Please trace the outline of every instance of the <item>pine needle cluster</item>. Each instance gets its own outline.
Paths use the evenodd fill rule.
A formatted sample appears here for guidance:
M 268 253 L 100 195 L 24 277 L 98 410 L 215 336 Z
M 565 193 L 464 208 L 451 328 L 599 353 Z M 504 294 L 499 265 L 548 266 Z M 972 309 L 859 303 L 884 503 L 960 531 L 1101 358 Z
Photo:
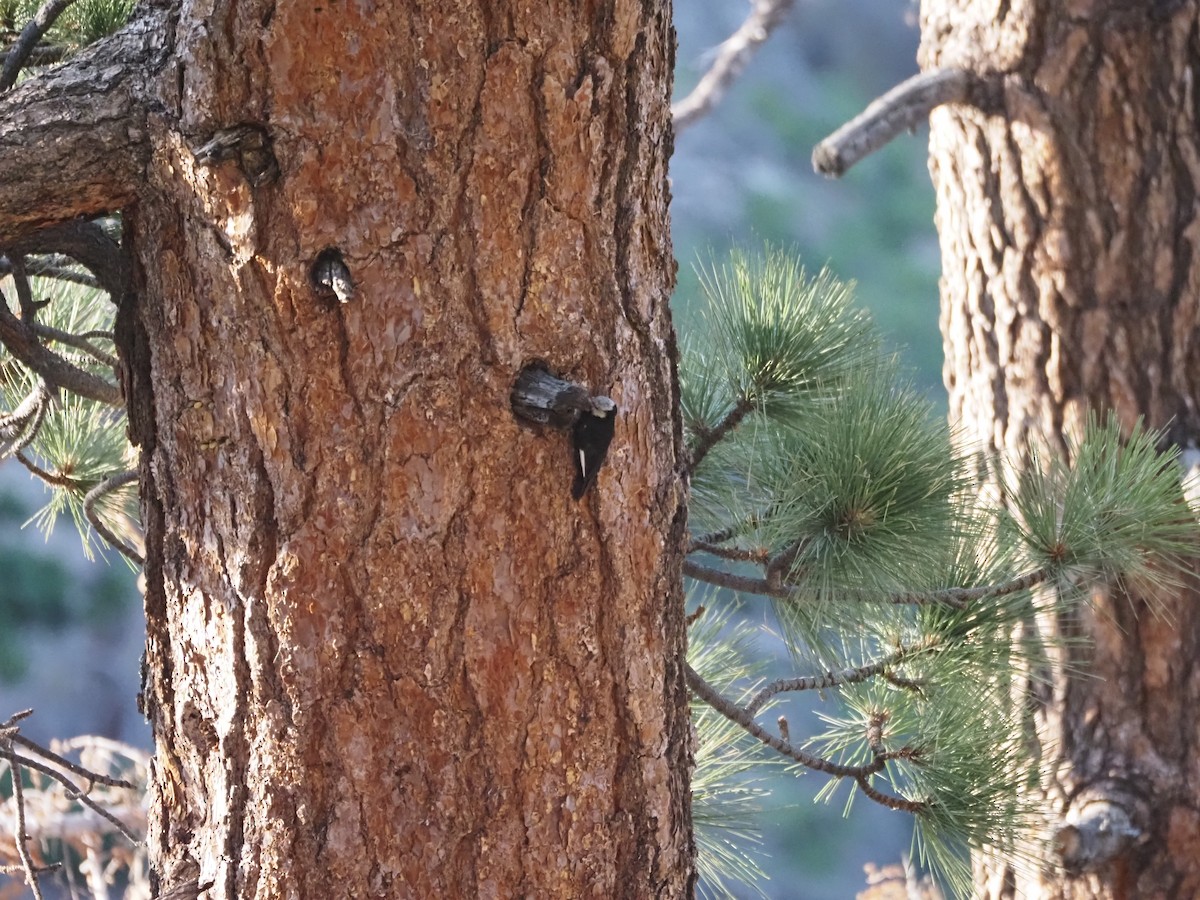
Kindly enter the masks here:
M 1027 751 L 1028 711 L 1013 701 L 1012 680 L 1046 670 L 1051 656 L 1025 626 L 1040 610 L 1066 611 L 1099 582 L 1135 578 L 1156 583 L 1182 577 L 1197 535 L 1196 520 L 1183 499 L 1178 464 L 1153 434 L 1094 419 L 1066 458 L 1041 458 L 1002 479 L 1008 506 L 989 501 L 973 473 L 980 468 L 884 354 L 868 318 L 851 304 L 852 289 L 824 271 L 811 278 L 785 252 L 770 250 L 758 256 L 736 252 L 728 264 L 701 272 L 702 307 L 683 343 L 680 372 L 691 481 L 689 579 L 732 592 L 747 603 L 769 601 L 797 673 L 747 699 L 743 682 L 717 686 L 693 669 L 688 683 L 729 721 L 787 758 L 796 769 L 825 772 L 829 797 L 840 787 L 914 816 L 917 855 L 955 889 L 969 887 L 968 852 L 985 847 L 1018 858 L 1035 844 L 1036 824 L 1019 788 L 1039 776 Z M 764 726 L 758 718 L 767 701 L 787 691 L 821 690 L 823 730 L 800 738 Z M 1007 472 L 1003 461 L 986 459 L 983 471 Z M 693 632 L 692 643 L 714 638 Z
M 20 435 L 5 447 L 5 456 L 14 456 L 46 485 L 48 493 L 47 503 L 31 519 L 48 534 L 62 515 L 68 515 L 79 530 L 87 558 L 107 541 L 98 541 L 94 523 L 131 545 L 139 541 L 136 489 L 132 482 L 107 490 L 99 490 L 110 478 L 131 468 L 134 456 L 127 439 L 125 414 L 117 408 L 62 390 L 48 389 L 43 381 L 0 348 L 0 403 L 11 420 L 23 404 L 38 403 L 38 411 Z M 37 299 L 37 330 L 48 348 L 76 370 L 110 381 L 115 378 L 116 354 L 111 332 L 115 307 L 96 288 L 58 278 L 29 277 L 31 295 Z

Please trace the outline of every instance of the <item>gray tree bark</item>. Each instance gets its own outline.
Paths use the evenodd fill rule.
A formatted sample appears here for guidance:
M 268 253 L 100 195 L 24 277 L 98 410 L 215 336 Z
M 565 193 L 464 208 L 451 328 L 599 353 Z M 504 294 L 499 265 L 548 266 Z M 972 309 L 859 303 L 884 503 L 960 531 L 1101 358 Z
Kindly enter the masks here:
M 1195 252 L 1200 145 L 1194 89 L 1200 3 L 984 3 L 967 0 L 925 0 L 922 6 L 922 67 L 965 68 L 984 84 L 976 105 L 942 106 L 931 117 L 930 164 L 936 190 L 943 261 L 942 314 L 952 418 L 963 425 L 965 440 L 1021 460 L 1034 445 L 1066 455 L 1070 436 L 1080 433 L 1089 410 L 1113 413 L 1127 430 L 1140 418 L 1181 447 L 1195 449 L 1200 431 L 1199 257 Z M 1090 649 L 1072 651 L 1068 660 L 1087 672 L 1025 685 L 1046 775 L 1036 794 L 1052 841 L 1051 867 L 1033 871 L 985 859 L 977 866 L 979 897 L 1176 898 L 1200 894 L 1200 781 L 1195 772 L 1199 688 L 1193 663 L 1200 645 L 1197 593 L 1188 589 L 1155 597 L 1166 613 L 1156 616 L 1136 591 L 1099 594 L 1084 621 L 1038 622 L 1047 636 L 1087 634 Z

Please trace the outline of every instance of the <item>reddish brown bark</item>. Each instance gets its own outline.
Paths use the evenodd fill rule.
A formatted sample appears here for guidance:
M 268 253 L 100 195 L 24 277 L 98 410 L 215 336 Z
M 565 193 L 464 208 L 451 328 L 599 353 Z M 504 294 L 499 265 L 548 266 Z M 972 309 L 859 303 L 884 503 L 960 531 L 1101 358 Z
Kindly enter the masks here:
M 148 705 L 158 745 L 150 843 L 166 886 L 185 876 L 216 880 L 209 897 L 685 897 L 693 881 L 680 561 L 684 514 L 668 296 L 672 282 L 666 183 L 672 38 L 667 4 L 512 4 L 280 5 L 257 1 L 182 20 L 149 129 L 154 154 L 131 227 L 138 266 L 136 305 L 123 310 L 133 436 L 141 445 L 147 537 Z M 567 437 L 518 425 L 509 407 L 509 388 L 523 365 L 536 358 L 617 401 L 621 411 L 609 460 L 591 494 L 575 504 Z M 266 130 L 279 170 L 248 178 L 245 158 L 201 166 L 194 152 L 220 130 L 247 123 Z M 356 286 L 348 303 L 318 295 L 309 280 L 312 261 L 329 246 L 340 250 Z
M 994 6 L 962 0 L 930 0 L 924 4 L 922 62 L 925 67 L 961 67 L 980 75 L 987 86 L 980 107 L 943 107 L 932 115 L 931 158 L 944 263 L 942 316 L 952 416 L 981 448 L 1021 458 L 1032 444 L 1067 453 L 1066 437 L 1079 433 L 1089 409 L 1111 410 L 1128 429 L 1141 417 L 1182 447 L 1195 447 L 1200 433 L 1200 342 L 1197 338 L 1200 258 L 1195 252 L 1200 150 L 1193 85 L 1200 7 L 1198 3 L 1032 2 Z M 1195 768 L 1200 626 L 1194 591 L 1163 595 L 1166 617 L 1149 614 L 1144 600 L 1109 595 L 1095 597 L 1098 612 L 1084 621 L 1093 649 L 1079 653 L 1089 675 L 1031 687 L 1041 754 L 1052 761 L 1040 797 L 1067 871 L 1028 872 L 986 860 L 979 868 L 981 897 L 1191 898 L 1200 890 L 1200 781 Z M 1072 831 L 1097 795 L 1116 798 L 1141 835 L 1117 856 L 1082 865 L 1074 855 Z M 1052 633 L 1079 624 L 1042 623 Z

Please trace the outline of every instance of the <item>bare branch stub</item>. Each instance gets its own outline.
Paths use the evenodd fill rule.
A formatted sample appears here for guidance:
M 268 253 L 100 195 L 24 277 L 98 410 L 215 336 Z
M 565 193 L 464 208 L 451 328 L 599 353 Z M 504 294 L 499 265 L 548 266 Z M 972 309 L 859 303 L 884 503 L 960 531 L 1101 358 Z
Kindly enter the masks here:
M 875 100 L 859 115 L 817 144 L 812 157 L 814 171 L 830 177 L 839 177 L 860 160 L 879 149 L 904 132 L 912 131 L 926 122 L 931 111 L 941 104 L 969 102 L 980 80 L 974 74 L 960 69 L 939 69 L 914 75 Z
M 738 29 L 720 45 L 711 66 L 688 96 L 672 105 L 672 120 L 676 135 L 710 112 L 722 98 L 732 83 L 740 75 L 759 48 L 784 19 L 794 4 L 794 0 L 754 0 L 750 14 Z
M 530 424 L 565 430 L 574 426 L 584 411 L 589 410 L 591 405 L 591 393 L 586 387 L 564 380 L 553 374 L 547 366 L 540 362 L 534 362 L 524 367 L 513 384 L 510 399 L 515 418 Z

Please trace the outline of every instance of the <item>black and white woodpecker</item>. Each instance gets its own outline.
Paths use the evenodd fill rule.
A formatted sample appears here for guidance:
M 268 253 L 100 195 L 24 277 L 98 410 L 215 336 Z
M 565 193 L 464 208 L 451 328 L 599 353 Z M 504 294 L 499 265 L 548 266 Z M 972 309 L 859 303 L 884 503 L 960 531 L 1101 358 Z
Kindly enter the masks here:
M 590 409 L 582 411 L 572 430 L 572 441 L 575 454 L 576 477 L 572 489 L 572 495 L 575 500 L 581 499 L 595 480 L 598 471 L 604 461 L 614 435 L 617 406 L 608 396 L 592 396 L 590 403 Z

